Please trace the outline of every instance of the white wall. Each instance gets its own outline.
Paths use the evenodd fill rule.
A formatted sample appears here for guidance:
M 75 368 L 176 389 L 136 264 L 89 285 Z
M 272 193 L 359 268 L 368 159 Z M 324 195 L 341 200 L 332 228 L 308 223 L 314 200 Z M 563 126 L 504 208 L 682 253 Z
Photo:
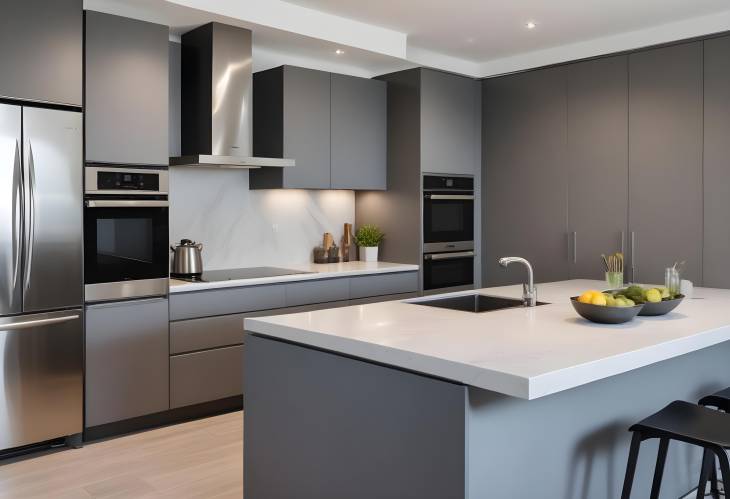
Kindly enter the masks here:
M 264 190 L 248 190 L 248 171 L 232 169 L 223 170 L 184 168 L 170 168 L 170 242 L 186 238 L 204 243 L 203 256 L 205 269 L 215 269 L 303 263 L 312 261 L 312 249 L 321 243 L 324 231 L 331 232 L 337 242 L 342 237 L 344 222 L 353 223 L 355 214 L 354 191 Z

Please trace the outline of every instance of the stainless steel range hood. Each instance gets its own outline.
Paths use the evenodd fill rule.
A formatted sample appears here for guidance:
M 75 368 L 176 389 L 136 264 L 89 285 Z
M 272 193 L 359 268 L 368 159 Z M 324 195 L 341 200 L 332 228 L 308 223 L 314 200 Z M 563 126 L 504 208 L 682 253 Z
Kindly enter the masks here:
M 209 23 L 182 35 L 181 126 L 182 157 L 170 157 L 170 166 L 229 168 L 292 167 L 296 162 L 292 159 L 252 157 L 252 32 L 245 29 L 218 23 Z

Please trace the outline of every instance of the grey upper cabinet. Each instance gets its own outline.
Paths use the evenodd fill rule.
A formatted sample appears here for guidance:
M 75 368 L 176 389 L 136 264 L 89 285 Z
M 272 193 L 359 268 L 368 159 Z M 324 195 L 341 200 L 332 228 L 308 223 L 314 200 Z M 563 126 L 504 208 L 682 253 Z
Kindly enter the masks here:
M 479 82 L 471 78 L 450 74 L 428 69 L 422 69 L 420 86 L 421 138 L 421 171 L 430 173 L 475 175 L 479 163 L 479 150 L 480 118 L 479 97 L 480 87 Z
M 484 225 L 482 246 L 484 255 L 483 283 L 490 286 L 524 282 L 524 270 L 513 266 L 507 270 L 498 266 L 497 259 L 504 256 L 520 256 L 528 259 L 534 266 L 536 280 L 541 282 L 567 279 L 568 273 L 568 241 L 566 227 L 567 198 L 566 165 L 567 119 L 565 67 L 558 67 L 483 81 L 483 134 L 482 218 Z
M 600 254 L 625 250 L 628 216 L 628 56 L 615 56 L 567 65 L 567 89 L 568 225 L 570 250 L 569 259 L 569 274 L 571 278 L 604 279 Z
M 730 168 L 727 161 L 730 156 L 730 56 L 730 36 L 704 41 L 704 220 L 703 285 L 710 287 L 730 288 L 730 267 L 727 263 L 727 258 L 730 253 L 730 189 Z
M 162 298 L 87 306 L 86 314 L 86 405 L 86 428 L 162 411 L 169 409 L 169 362 L 168 301 Z
M 263 168 L 250 171 L 250 188 L 283 188 L 328 189 L 330 185 L 330 73 L 290 66 L 283 66 L 254 74 L 254 125 L 254 156 L 288 158 L 296 160 L 296 166 L 285 168 Z
M 341 189 L 382 190 L 386 189 L 387 143 L 387 83 L 382 81 L 337 74 L 331 74 L 331 189 Z
M 82 106 L 82 89 L 83 11 L 82 0 L 1 0 L 0 5 L 0 72 L 0 96 L 24 100 L 39 101 L 78 106 Z
M 125 164 L 167 165 L 169 160 L 168 149 L 169 63 L 169 30 L 167 26 L 86 10 L 85 23 L 85 63 L 86 161 Z
M 254 112 L 253 148 L 255 156 L 295 159 L 296 166 L 287 168 L 263 168 L 250 171 L 250 187 L 254 189 L 289 188 L 312 189 L 366 189 L 381 190 L 386 188 L 386 108 L 386 86 L 384 82 L 290 66 L 283 66 L 253 74 Z
M 686 260 L 686 267 L 682 275 L 700 285 L 702 277 L 703 201 L 702 160 L 703 136 L 703 76 L 702 41 L 633 53 L 629 57 L 629 202 L 630 208 L 629 229 L 634 236 L 632 258 L 634 270 L 633 281 L 662 284 L 664 277 L 664 268 L 679 260 Z

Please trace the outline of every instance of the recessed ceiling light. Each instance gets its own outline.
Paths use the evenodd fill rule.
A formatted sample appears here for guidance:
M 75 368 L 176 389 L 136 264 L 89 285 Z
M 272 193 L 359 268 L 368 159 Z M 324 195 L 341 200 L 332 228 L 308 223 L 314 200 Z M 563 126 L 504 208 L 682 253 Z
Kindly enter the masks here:
M 346 52 L 344 50 L 340 49 L 336 49 L 335 53 L 338 55 L 342 55 Z
M 537 24 L 533 21 L 527 21 L 525 25 L 527 29 L 529 29 L 531 30 L 536 28 Z

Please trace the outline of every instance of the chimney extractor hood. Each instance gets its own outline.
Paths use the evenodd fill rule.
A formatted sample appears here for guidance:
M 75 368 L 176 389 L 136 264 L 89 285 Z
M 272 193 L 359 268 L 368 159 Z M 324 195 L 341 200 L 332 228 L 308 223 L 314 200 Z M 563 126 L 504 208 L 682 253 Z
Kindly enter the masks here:
M 182 35 L 181 72 L 181 157 L 170 157 L 170 166 L 234 168 L 286 167 L 295 166 L 294 159 L 251 157 L 252 147 L 252 34 L 250 30 L 217 23 L 209 23 Z

